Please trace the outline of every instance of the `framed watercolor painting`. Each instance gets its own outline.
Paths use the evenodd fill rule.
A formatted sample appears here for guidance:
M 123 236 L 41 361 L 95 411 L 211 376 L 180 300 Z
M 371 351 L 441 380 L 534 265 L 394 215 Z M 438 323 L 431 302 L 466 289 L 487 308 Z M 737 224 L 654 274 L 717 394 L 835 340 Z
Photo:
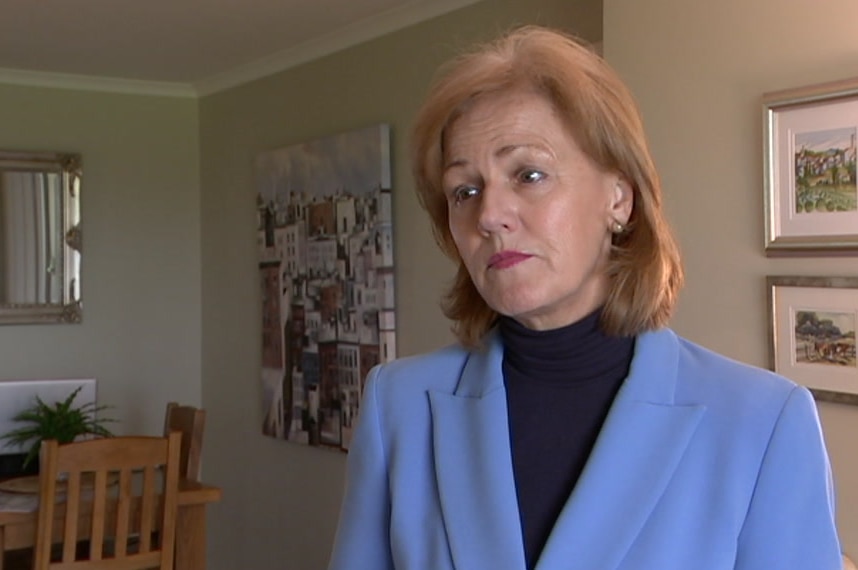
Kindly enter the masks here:
M 847 80 L 769 93 L 763 96 L 764 126 L 765 251 L 770 255 L 802 252 L 820 254 L 858 253 L 858 181 L 856 177 L 856 142 L 858 138 L 858 78 Z
M 858 367 L 856 363 L 856 325 L 858 321 L 858 277 L 803 277 L 771 276 L 767 278 L 771 366 L 773 370 L 811 389 L 817 399 L 858 405 Z

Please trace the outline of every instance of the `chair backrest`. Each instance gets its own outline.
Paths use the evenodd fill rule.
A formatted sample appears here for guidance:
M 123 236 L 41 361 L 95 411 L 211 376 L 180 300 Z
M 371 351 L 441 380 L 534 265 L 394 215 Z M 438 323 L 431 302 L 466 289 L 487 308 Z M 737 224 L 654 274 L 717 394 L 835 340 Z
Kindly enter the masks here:
M 34 570 L 84 570 L 89 568 L 101 570 L 140 570 L 150 568 L 173 570 L 179 477 L 180 433 L 174 433 L 167 437 L 115 437 L 83 441 L 60 445 L 55 440 L 43 441 L 40 452 L 40 493 Z M 77 552 L 80 540 L 89 540 L 88 554 Z M 52 561 L 52 551 L 58 553 L 60 548 L 52 548 L 54 544 L 61 545 L 60 559 Z M 151 540 L 156 532 L 158 540 Z
M 182 477 L 194 481 L 199 481 L 201 466 L 201 457 L 205 419 L 205 410 L 191 406 L 181 405 L 175 402 L 169 402 L 166 409 L 164 431 L 165 436 L 174 431 L 182 432 L 180 471 Z

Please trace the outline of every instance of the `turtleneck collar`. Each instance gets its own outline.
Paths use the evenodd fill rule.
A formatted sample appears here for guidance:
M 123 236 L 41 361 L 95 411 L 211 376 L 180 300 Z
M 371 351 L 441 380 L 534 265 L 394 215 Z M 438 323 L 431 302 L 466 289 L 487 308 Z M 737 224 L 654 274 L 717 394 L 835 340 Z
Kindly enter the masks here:
M 540 331 L 529 329 L 512 318 L 500 317 L 499 328 L 504 345 L 504 365 L 510 367 L 517 373 L 537 381 L 560 382 L 584 382 L 606 377 L 627 376 L 634 347 L 634 338 L 609 336 L 602 332 L 599 324 L 601 313 L 601 307 L 575 323 L 556 329 Z

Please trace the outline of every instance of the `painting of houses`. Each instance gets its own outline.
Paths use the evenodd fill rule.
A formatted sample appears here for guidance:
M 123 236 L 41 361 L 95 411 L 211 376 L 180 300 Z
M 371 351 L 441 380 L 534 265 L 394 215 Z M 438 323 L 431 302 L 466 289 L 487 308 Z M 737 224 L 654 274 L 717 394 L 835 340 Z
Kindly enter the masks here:
M 396 352 L 396 334 L 389 125 L 378 125 L 261 153 L 255 160 L 258 266 L 262 311 L 262 398 L 264 434 L 293 442 L 347 450 L 360 408 L 360 398 L 367 373 L 376 364 L 394 359 Z
M 842 212 L 854 212 L 858 207 L 858 186 L 856 186 L 856 127 L 831 129 L 796 133 L 794 141 L 795 153 L 795 193 L 794 202 L 796 214 Z

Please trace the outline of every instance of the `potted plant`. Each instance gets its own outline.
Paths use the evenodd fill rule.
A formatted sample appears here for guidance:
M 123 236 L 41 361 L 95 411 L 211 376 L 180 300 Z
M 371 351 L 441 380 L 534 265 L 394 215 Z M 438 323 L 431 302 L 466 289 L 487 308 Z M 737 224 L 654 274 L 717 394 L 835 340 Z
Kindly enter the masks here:
M 51 405 L 47 404 L 36 395 L 36 402 L 30 407 L 21 411 L 13 417 L 14 421 L 28 424 L 0 436 L 0 440 L 6 440 L 8 445 L 15 445 L 25 447 L 30 444 L 21 468 L 26 468 L 34 459 L 38 458 L 41 442 L 50 439 L 55 439 L 62 443 L 74 442 L 78 437 L 90 435 L 100 437 L 109 437 L 113 435 L 103 424 L 116 420 L 96 417 L 97 413 L 111 406 L 97 406 L 93 401 L 75 407 L 74 401 L 82 387 L 79 387 L 64 400 Z

